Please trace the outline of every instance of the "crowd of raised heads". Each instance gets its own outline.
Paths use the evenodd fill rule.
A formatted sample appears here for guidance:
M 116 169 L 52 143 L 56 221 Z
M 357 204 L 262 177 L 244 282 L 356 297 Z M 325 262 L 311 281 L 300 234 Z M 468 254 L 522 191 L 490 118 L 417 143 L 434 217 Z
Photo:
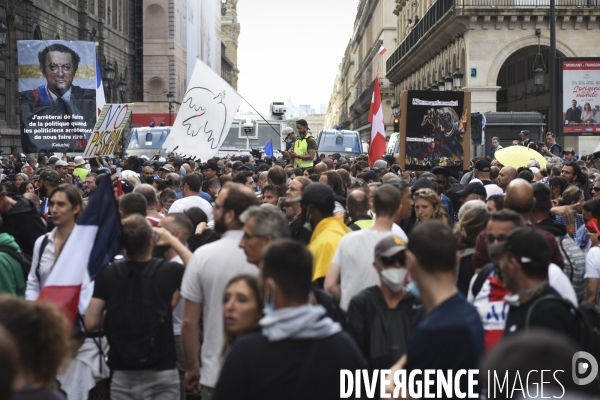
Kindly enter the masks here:
M 0 215 L 0 399 L 223 399 L 342 398 L 350 389 L 353 397 L 384 398 L 398 388 L 395 382 L 376 381 L 372 391 L 357 373 L 352 385 L 343 371 L 383 371 L 414 376 L 415 371 L 480 371 L 473 388 L 466 374 L 454 382 L 456 391 L 474 390 L 482 398 L 493 398 L 487 371 L 494 371 L 512 384 L 532 370 L 533 377 L 519 384 L 531 392 L 542 378 L 550 395 L 587 399 L 600 394 L 599 379 L 574 381 L 573 354 L 583 352 L 599 358 L 600 262 L 600 153 L 579 156 L 571 149 L 529 145 L 526 135 L 520 143 L 538 154 L 518 165 L 504 165 L 492 156 L 475 157 L 465 172 L 441 166 L 405 169 L 395 153 L 370 163 L 366 155 L 318 154 L 315 142 L 300 123 L 299 136 L 281 156 L 233 155 L 202 160 L 169 155 L 82 158 L 57 155 L 8 155 L 2 160 Z M 92 208 L 100 188 L 113 189 L 122 234 L 104 239 L 118 244 L 118 255 L 81 287 L 76 320 L 72 325 L 59 307 L 37 299 L 48 283 L 59 257 L 73 240 L 80 247 L 95 245 L 73 234 L 83 213 Z M 437 381 L 422 384 L 441 398 L 455 398 Z M 539 370 L 558 371 L 548 380 Z

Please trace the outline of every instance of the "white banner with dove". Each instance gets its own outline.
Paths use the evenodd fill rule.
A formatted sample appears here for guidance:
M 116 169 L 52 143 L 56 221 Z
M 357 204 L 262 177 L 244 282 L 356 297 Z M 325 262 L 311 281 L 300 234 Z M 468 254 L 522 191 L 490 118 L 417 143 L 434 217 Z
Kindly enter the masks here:
M 171 131 L 163 146 L 169 152 L 173 152 L 184 156 L 201 158 L 202 163 L 216 155 L 227 135 L 241 100 L 239 94 L 224 80 L 203 62 L 197 59 L 193 74 Z

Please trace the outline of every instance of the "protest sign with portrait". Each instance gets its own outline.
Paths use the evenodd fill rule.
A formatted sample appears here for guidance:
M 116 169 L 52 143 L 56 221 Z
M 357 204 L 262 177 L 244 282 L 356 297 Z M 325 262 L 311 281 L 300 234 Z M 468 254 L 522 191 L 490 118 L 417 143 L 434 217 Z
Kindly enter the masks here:
M 97 120 L 96 99 L 96 65 L 95 44 L 91 42 L 49 41 L 19 41 L 17 46 L 19 65 L 19 80 L 18 84 L 22 142 L 24 151 L 29 153 L 50 152 L 83 152 Z

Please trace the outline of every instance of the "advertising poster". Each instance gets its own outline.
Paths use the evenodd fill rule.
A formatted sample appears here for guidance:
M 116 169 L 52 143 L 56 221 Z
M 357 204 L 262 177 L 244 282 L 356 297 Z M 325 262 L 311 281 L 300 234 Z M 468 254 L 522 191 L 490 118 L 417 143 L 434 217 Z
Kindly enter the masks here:
M 84 158 L 111 155 L 116 155 L 119 151 L 119 146 L 131 115 L 133 108 L 133 102 L 126 104 L 105 104 L 88 142 L 83 155 Z
M 95 46 L 94 42 L 46 41 L 18 41 L 18 85 L 22 144 L 25 153 L 54 152 L 60 153 L 73 152 L 83 152 L 97 120 L 96 99 L 96 63 Z
M 567 135 L 600 135 L 600 58 L 594 59 L 561 59 L 562 71 L 563 93 L 562 101 L 563 107 L 563 133 Z
M 401 95 L 400 150 L 400 159 L 403 169 L 414 170 L 429 170 L 435 166 L 442 166 L 452 170 L 460 171 L 469 169 L 470 159 L 470 93 L 459 91 L 403 91 Z

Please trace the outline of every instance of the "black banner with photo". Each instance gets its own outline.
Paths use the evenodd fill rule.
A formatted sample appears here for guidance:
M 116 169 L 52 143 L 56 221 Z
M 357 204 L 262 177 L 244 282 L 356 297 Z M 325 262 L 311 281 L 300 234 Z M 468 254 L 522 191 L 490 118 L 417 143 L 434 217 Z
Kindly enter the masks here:
M 410 170 L 429 170 L 435 166 L 443 166 L 450 170 L 459 171 L 469 169 L 470 147 L 470 93 L 459 91 L 404 91 L 401 95 L 401 128 L 400 159 L 403 168 Z

